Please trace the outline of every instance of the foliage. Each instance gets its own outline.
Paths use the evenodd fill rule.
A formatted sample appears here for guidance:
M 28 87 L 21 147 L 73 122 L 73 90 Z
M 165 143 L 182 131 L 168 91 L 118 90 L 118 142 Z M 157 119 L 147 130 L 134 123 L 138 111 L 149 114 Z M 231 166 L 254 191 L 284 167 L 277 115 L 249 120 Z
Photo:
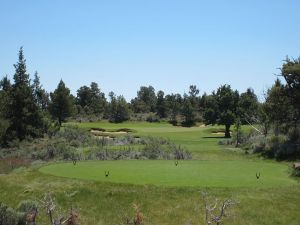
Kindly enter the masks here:
M 35 100 L 34 95 L 34 91 L 30 83 L 29 75 L 26 70 L 26 61 L 23 54 L 23 50 L 24 49 L 20 48 L 18 62 L 13 66 L 15 67 L 14 82 L 11 87 L 11 90 L 6 93 L 10 96 L 9 98 L 11 102 L 5 106 L 8 109 L 4 118 L 8 120 L 10 125 L 6 132 L 6 139 L 11 140 L 15 138 L 22 140 L 28 137 L 39 137 L 43 135 L 43 130 L 44 126 L 42 118 L 42 114 Z M 5 91 L 5 87 L 3 90 Z
M 112 91 L 110 94 L 110 96 L 111 100 L 109 106 L 110 117 L 109 120 L 110 122 L 119 123 L 123 122 L 129 119 L 130 117 L 130 111 L 127 103 L 124 97 L 122 96 L 120 96 L 116 97 Z
M 196 114 L 195 109 L 192 104 L 192 100 L 187 96 L 185 95 L 183 100 L 182 111 L 183 120 L 182 123 L 183 126 L 189 126 L 187 127 L 194 125 L 196 121 Z
M 178 119 L 177 118 L 180 113 L 181 110 L 182 98 L 180 94 L 173 94 L 169 95 L 166 95 L 165 100 L 166 98 L 166 104 L 168 111 L 168 112 L 170 119 L 171 124 L 176 125 L 177 125 L 178 121 Z
M 248 88 L 246 92 L 240 94 L 238 105 L 238 107 L 237 116 L 242 119 L 241 120 L 242 124 L 254 123 L 256 122 L 255 119 L 257 118 L 258 114 L 258 105 L 259 105 L 257 97 L 254 92 L 254 90 L 250 88 Z
M 0 225 L 25 225 L 30 223 L 31 224 L 35 224 L 35 218 L 37 215 L 37 205 L 35 202 L 29 201 L 24 201 L 19 204 L 19 206 L 17 210 L 16 210 L 7 206 L 4 204 L 0 202 Z M 32 215 L 33 211 L 35 212 L 34 214 L 34 218 L 32 221 L 32 217 L 29 216 Z
M 272 123 L 274 126 L 274 131 L 277 136 L 283 128 L 284 129 L 290 119 L 289 116 L 291 116 L 290 111 L 290 106 L 288 98 L 285 93 L 285 89 L 283 84 L 277 79 L 271 89 L 268 90 L 265 104 L 264 109 L 265 113 L 267 114 L 269 119 Z
M 216 93 L 213 93 L 208 101 L 208 106 L 204 114 L 204 117 L 206 124 L 216 124 L 214 123 L 225 125 L 225 135 L 226 139 L 231 137 L 230 132 L 230 126 L 234 124 L 237 114 L 237 110 L 239 98 L 239 95 L 237 91 L 233 91 L 230 86 L 231 85 L 221 85 L 223 86 L 219 87 Z
M 56 89 L 53 93 L 50 93 L 51 101 L 49 108 L 50 106 L 50 111 L 53 118 L 57 119 L 60 126 L 66 119 L 67 118 L 71 116 L 74 108 L 74 102 L 69 90 L 65 85 L 65 83 L 61 80 L 58 85 Z
M 40 77 L 39 77 L 37 72 L 35 72 L 34 77 L 33 83 L 32 87 L 33 91 L 34 100 L 40 109 L 41 110 L 44 112 L 45 112 L 48 110 L 49 102 L 49 95 L 45 90 L 40 83 Z
M 76 102 L 84 111 L 87 115 L 98 115 L 105 112 L 106 107 L 107 103 L 106 101 L 105 94 L 101 92 L 99 88 L 97 83 L 93 82 L 89 86 L 91 87 L 84 86 L 80 87 L 77 91 L 77 95 Z
M 149 138 L 143 139 L 144 145 L 142 149 L 141 154 L 142 156 L 148 159 L 182 159 L 182 160 L 186 159 L 190 159 L 192 158 L 191 154 L 180 146 L 178 146 L 165 139 L 161 138 L 147 137 Z
M 160 118 L 157 114 L 153 113 L 149 113 L 147 116 L 146 121 L 151 123 L 154 122 L 159 122 L 160 120 Z
M 286 94 L 290 101 L 292 108 L 292 110 L 288 112 L 292 115 L 291 124 L 295 124 L 299 123 L 300 117 L 300 57 L 297 59 L 290 59 L 287 57 L 281 69 L 281 76 L 285 79 L 286 83 Z
M 148 87 L 144 86 L 143 85 L 137 93 L 137 97 L 132 100 L 131 103 L 133 110 L 136 113 L 144 113 L 155 112 L 156 106 L 157 97 L 156 99 L 155 89 L 151 86 Z
M 166 101 L 164 97 L 164 93 L 163 91 L 159 91 L 157 94 L 156 110 L 157 114 L 160 118 L 165 118 L 167 115 L 167 108 Z
M 5 144 L 6 137 L 6 133 L 8 129 L 10 126 L 9 121 L 6 119 L 4 119 L 0 117 L 0 144 L 1 146 L 4 142 Z

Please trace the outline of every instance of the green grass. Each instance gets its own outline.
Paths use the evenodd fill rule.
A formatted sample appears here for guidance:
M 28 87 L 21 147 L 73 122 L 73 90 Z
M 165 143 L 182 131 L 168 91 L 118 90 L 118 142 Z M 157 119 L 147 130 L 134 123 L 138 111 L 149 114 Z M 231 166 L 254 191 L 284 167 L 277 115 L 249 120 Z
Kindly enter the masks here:
M 185 186 L 208 187 L 262 187 L 283 186 L 296 184 L 296 181 L 288 177 L 288 167 L 282 164 L 261 162 L 229 161 L 180 161 L 177 167 L 173 161 L 158 160 L 156 161 L 150 160 L 144 161 L 128 160 L 126 161 L 80 162 L 75 166 L 71 163 L 60 163 L 47 166 L 40 168 L 41 172 L 57 176 L 107 182 L 124 183 L 144 185 L 148 184 L 179 187 Z M 105 178 L 104 171 L 110 170 L 110 175 Z M 257 171 L 261 173 L 261 178 L 257 180 L 256 175 Z
M 142 185 L 122 184 L 106 182 L 58 177 L 45 174 L 39 172 L 34 168 L 29 170 L 16 172 L 4 176 L 0 176 L 0 192 L 1 200 L 11 206 L 16 207 L 21 200 L 29 199 L 36 200 L 41 199 L 44 194 L 50 192 L 55 198 L 58 208 L 62 208 L 65 211 L 72 206 L 79 209 L 80 213 L 80 224 L 103 225 L 113 225 L 120 224 L 126 216 L 133 216 L 132 203 L 139 204 L 146 221 L 145 225 L 155 224 L 160 225 L 184 225 L 190 222 L 194 225 L 204 225 L 204 207 L 200 196 L 200 192 L 205 191 L 220 200 L 230 197 L 239 201 L 238 205 L 233 207 L 231 215 L 225 219 L 223 224 L 232 225 L 280 225 L 284 224 L 295 225 L 299 225 L 300 197 L 300 185 L 278 186 L 265 188 L 257 187 L 208 188 L 200 187 L 172 187 L 149 185 Z M 44 225 L 48 224 L 48 220 L 45 214 L 44 210 L 40 209 L 37 223 Z
M 6 175 L 0 175 L 0 197 L 1 201 L 13 207 L 17 206 L 20 201 L 28 199 L 35 200 L 41 199 L 44 194 L 50 192 L 55 198 L 58 208 L 66 210 L 72 206 L 80 210 L 80 224 L 97 225 L 112 225 L 121 224 L 124 218 L 133 216 L 132 203 L 138 204 L 145 217 L 145 225 L 183 225 L 187 224 L 200 225 L 205 225 L 204 217 L 205 213 L 203 202 L 199 192 L 204 191 L 221 200 L 229 197 L 238 200 L 239 204 L 233 207 L 231 215 L 226 218 L 223 224 L 232 225 L 280 225 L 284 224 L 299 225 L 300 199 L 300 186 L 299 181 L 288 177 L 288 163 L 273 162 L 246 155 L 240 150 L 218 145 L 218 141 L 223 140 L 222 135 L 211 134 L 224 126 L 182 128 L 163 123 L 128 122 L 120 124 L 113 124 L 106 122 L 98 122 L 96 123 L 76 123 L 81 129 L 102 128 L 112 131 L 122 128 L 128 128 L 134 130 L 134 135 L 163 137 L 183 146 L 192 152 L 194 160 L 180 162 L 179 166 L 175 168 L 174 161 L 116 161 L 79 162 L 75 167 L 68 163 L 56 163 L 41 167 L 33 167 L 29 169 L 20 169 Z M 38 224 L 48 224 L 48 220 L 43 209 L 39 209 Z M 104 178 L 104 170 L 111 170 L 108 178 Z M 255 172 L 261 172 L 261 177 L 258 181 L 255 177 Z
M 142 136 L 149 136 L 160 137 L 168 139 L 173 142 L 186 148 L 193 154 L 193 159 L 206 160 L 222 160 L 245 159 L 245 157 L 242 151 L 234 152 L 230 149 L 226 149 L 217 144 L 217 142 L 224 139 L 222 134 L 213 134 L 213 132 L 224 128 L 224 126 L 209 126 L 205 127 L 201 126 L 189 127 L 172 126 L 171 124 L 163 122 L 163 123 L 134 122 L 127 122 L 116 124 L 105 121 L 100 122 L 72 123 L 67 124 L 70 125 L 75 125 L 80 128 L 88 130 L 92 128 L 100 128 L 104 129 L 108 131 L 114 131 L 118 129 L 124 128 L 128 128 L 134 130 L 133 135 Z M 245 129 L 249 129 L 246 125 Z

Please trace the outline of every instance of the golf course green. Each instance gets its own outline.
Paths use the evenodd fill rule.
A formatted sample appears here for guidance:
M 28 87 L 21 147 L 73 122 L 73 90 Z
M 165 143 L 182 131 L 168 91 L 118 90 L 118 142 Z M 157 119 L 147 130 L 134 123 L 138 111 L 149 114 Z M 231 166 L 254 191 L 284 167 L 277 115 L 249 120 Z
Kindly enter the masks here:
M 53 164 L 40 168 L 40 171 L 47 174 L 64 177 L 105 182 L 121 183 L 141 185 L 146 185 L 148 184 L 162 186 L 182 187 L 186 186 L 201 187 L 268 187 L 292 185 L 297 183 L 295 179 L 290 178 L 288 172 L 288 166 L 283 164 L 257 161 L 201 161 L 197 160 L 185 161 L 179 161 L 177 167 L 174 161 L 170 160 L 127 160 L 125 161 L 88 161 L 79 162 L 75 165 L 72 163 L 61 163 Z M 109 171 L 109 175 L 105 176 L 105 171 Z M 258 178 L 256 175 L 260 175 Z

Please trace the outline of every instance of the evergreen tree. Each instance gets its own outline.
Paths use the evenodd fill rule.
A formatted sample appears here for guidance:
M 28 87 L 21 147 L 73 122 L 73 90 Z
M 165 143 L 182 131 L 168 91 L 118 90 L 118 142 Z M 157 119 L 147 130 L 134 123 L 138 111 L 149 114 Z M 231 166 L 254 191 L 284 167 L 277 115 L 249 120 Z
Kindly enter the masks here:
M 32 88 L 33 89 L 34 99 L 39 108 L 44 112 L 46 112 L 48 108 L 49 102 L 49 95 L 45 90 L 40 83 L 40 77 L 39 77 L 37 72 L 35 72 L 34 77 Z
M 11 104 L 11 97 L 12 89 L 12 85 L 10 81 L 6 75 L 0 82 L 0 102 L 1 106 L 0 109 L 0 117 L 8 119 L 9 115 L 9 111 L 10 107 L 9 104 Z
M 28 136 L 35 137 L 41 136 L 43 134 L 42 129 L 43 127 L 42 116 L 37 105 L 34 100 L 34 96 L 32 87 L 30 84 L 29 74 L 27 74 L 26 67 L 26 61 L 23 54 L 23 48 L 20 48 L 19 54 L 19 58 L 18 63 L 14 65 L 15 69 L 14 80 L 14 84 L 12 85 L 11 98 L 11 104 L 9 104 L 9 114 L 10 126 L 7 132 L 8 137 L 13 138 L 17 137 L 18 139 L 22 140 Z
M 74 102 L 69 90 L 65 85 L 65 83 L 61 80 L 53 93 L 50 93 L 51 100 L 50 105 L 50 112 L 53 118 L 57 119 L 60 126 L 61 126 L 62 122 L 64 122 L 66 118 L 70 117 L 72 115 L 74 107 Z
M 217 123 L 218 115 L 218 106 L 214 90 L 212 94 L 213 95 L 209 95 L 204 97 L 205 99 L 203 105 L 204 103 L 205 107 L 204 114 L 203 113 L 204 120 L 206 125 L 211 124 L 215 124 Z
M 291 125 L 292 125 L 296 128 L 299 123 L 300 119 L 300 57 L 297 59 L 290 59 L 287 57 L 281 69 L 281 76 L 285 79 L 286 83 L 285 89 L 286 93 L 286 95 L 289 99 L 290 104 L 292 107 L 290 111 L 289 112 L 291 115 Z
M 195 109 L 192 104 L 191 99 L 186 95 L 185 94 L 183 101 L 182 109 L 181 113 L 183 117 L 183 120 L 182 125 L 187 126 L 191 126 L 195 124 L 196 120 L 196 116 Z
M 91 87 L 84 86 L 80 87 L 77 92 L 77 96 L 76 100 L 77 104 L 81 106 L 82 109 L 84 109 L 86 114 L 99 114 L 104 112 L 105 111 L 106 103 L 105 95 L 100 90 L 97 83 L 93 82 L 92 82 L 90 86 Z
M 241 94 L 239 99 L 238 110 L 238 117 L 240 117 L 243 124 L 250 122 L 251 123 L 255 122 L 255 118 L 259 117 L 258 116 L 258 101 L 257 97 L 254 92 L 253 89 L 249 88 L 248 87 L 247 91 Z
M 277 79 L 271 89 L 268 90 L 266 100 L 264 106 L 264 111 L 274 126 L 275 135 L 278 135 L 282 130 L 282 129 L 286 130 L 286 126 L 292 119 L 292 105 L 290 104 L 288 96 L 286 94 L 284 85 L 283 85 L 279 79 Z
M 164 97 L 164 93 L 163 91 L 159 91 L 157 94 L 157 98 L 156 109 L 157 115 L 161 118 L 165 118 L 167 113 L 167 109 L 166 102 Z
M 196 85 L 190 85 L 189 90 L 189 96 L 191 103 L 195 110 L 199 109 L 198 108 L 198 101 L 199 103 L 198 95 L 200 91 L 199 90 Z
M 177 125 L 177 117 L 180 113 L 182 101 L 182 96 L 179 94 L 170 94 L 172 95 L 167 95 L 165 99 L 166 99 L 166 105 L 168 113 L 170 118 L 170 122 L 174 125 Z
M 148 87 L 142 86 L 138 92 L 137 93 L 137 97 L 131 101 L 131 102 L 134 112 L 139 113 L 144 113 L 155 112 L 156 110 L 156 98 L 155 89 L 151 86 Z
M 6 132 L 10 125 L 8 109 L 9 109 L 9 105 L 11 102 L 11 98 L 10 98 L 12 86 L 9 79 L 8 79 L 6 75 L 0 82 L 0 106 L 1 104 L 0 111 L 0 146 L 1 146 L 5 145 L 6 141 Z
M 230 128 L 234 123 L 236 118 L 239 99 L 239 95 L 237 91 L 233 91 L 230 86 L 231 85 L 222 85 L 222 86 L 218 88 L 217 92 L 212 94 L 209 101 L 210 101 L 208 106 L 205 111 L 204 116 L 204 117 L 206 124 L 214 124 L 216 123 L 220 125 L 225 125 L 225 135 L 226 139 L 231 137 L 230 132 Z
M 130 112 L 129 107 L 124 97 L 122 96 L 118 96 L 117 98 L 113 92 L 111 92 L 109 93 L 110 99 L 110 116 L 109 121 L 112 122 L 116 123 L 120 123 L 129 119 L 130 117 Z

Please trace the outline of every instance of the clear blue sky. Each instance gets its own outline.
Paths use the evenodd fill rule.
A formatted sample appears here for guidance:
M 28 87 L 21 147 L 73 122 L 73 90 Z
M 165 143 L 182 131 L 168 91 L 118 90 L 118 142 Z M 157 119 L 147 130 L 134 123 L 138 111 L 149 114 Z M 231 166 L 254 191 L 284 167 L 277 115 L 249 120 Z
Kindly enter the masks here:
M 196 84 L 202 92 L 210 92 L 222 84 L 230 84 L 235 89 L 242 91 L 251 86 L 259 96 L 272 84 L 285 56 L 298 57 L 300 53 L 300 25 L 299 20 L 300 0 L 274 0 L 270 1 L 250 0 L 246 1 L 234 0 L 213 0 L 207 1 L 193 0 L 94 0 L 53 0 L 49 1 L 33 0 L 20 1 L 14 0 L 0 0 L 0 77 L 7 75 L 12 76 L 14 72 L 13 64 L 17 61 L 17 54 L 20 46 L 24 46 L 28 67 L 28 71 L 31 75 L 37 69 L 44 87 L 49 91 L 54 91 L 61 77 L 74 94 L 81 85 L 88 85 L 95 80 L 106 94 L 110 91 L 123 95 L 128 99 L 136 96 L 136 92 L 141 85 L 152 85 L 157 91 L 161 89 L 167 93 L 178 92 L 182 94 L 188 91 L 189 84 Z

